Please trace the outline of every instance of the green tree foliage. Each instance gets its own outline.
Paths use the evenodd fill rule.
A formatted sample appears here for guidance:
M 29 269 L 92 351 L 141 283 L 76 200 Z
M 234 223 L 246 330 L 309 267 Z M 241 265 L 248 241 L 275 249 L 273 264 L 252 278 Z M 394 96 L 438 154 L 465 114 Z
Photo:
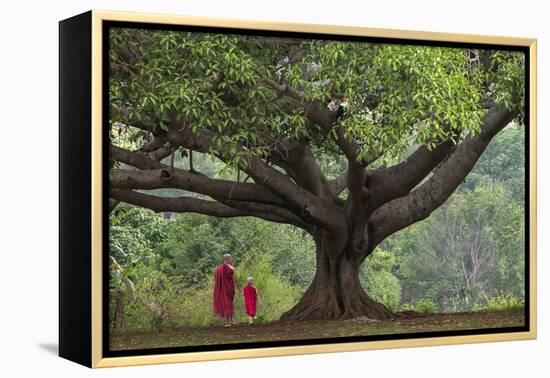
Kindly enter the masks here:
M 361 283 L 367 292 L 375 300 L 385 305 L 393 311 L 399 307 L 401 294 L 401 284 L 399 280 L 393 273 L 397 262 L 396 257 L 393 253 L 377 249 L 368 259 L 367 263 L 362 266 L 361 273 Z
M 195 130 L 209 130 L 213 140 L 212 155 L 230 157 L 230 165 L 239 166 L 247 155 L 267 156 L 274 142 L 282 137 L 305 138 L 320 151 L 336 151 L 333 139 L 326 137 L 318 128 L 306 127 L 307 119 L 302 108 L 296 108 L 282 92 L 288 90 L 277 83 L 286 82 L 300 102 L 316 101 L 325 105 L 336 99 L 343 99 L 347 113 L 341 124 L 347 136 L 360 141 L 359 159 L 383 153 L 385 159 L 399 156 L 412 144 L 434 146 L 436 142 L 454 135 L 467 135 L 479 131 L 480 118 L 483 113 L 482 100 L 491 100 L 511 108 L 522 109 L 524 81 L 524 54 L 504 51 L 467 50 L 458 48 L 424 47 L 372 43 L 289 39 L 284 43 L 256 36 L 194 33 L 114 28 L 109 35 L 113 67 L 110 86 L 110 101 L 115 111 L 112 120 L 118 133 L 111 135 L 115 140 L 126 133 L 126 143 L 138 143 L 146 138 L 143 132 L 129 126 L 145 114 L 156 120 L 159 128 L 166 128 L 166 114 L 175 113 Z M 245 150 L 235 148 L 235 143 L 247 146 Z M 130 71 L 133 79 L 127 80 Z
M 511 195 L 500 183 L 489 186 L 478 187 L 471 192 L 464 194 L 455 194 L 444 207 L 439 209 L 426 221 L 412 227 L 396 235 L 388 242 L 397 250 L 399 263 L 398 275 L 403 286 L 406 290 L 405 301 L 415 303 L 424 299 L 428 299 L 435 303 L 442 311 L 464 311 L 482 307 L 490 297 L 495 296 L 503 290 L 513 296 L 524 297 L 524 259 L 523 208 L 511 199 Z
M 275 225 L 253 218 L 243 218 L 226 220 L 194 214 L 181 215 L 169 220 L 148 210 L 125 205 L 111 215 L 111 256 L 117 259 L 122 271 L 114 266 L 111 270 L 111 288 L 124 291 L 124 307 L 126 315 L 126 330 L 157 330 L 165 327 L 193 325 L 202 326 L 217 323 L 212 313 L 213 269 L 219 263 L 224 253 L 232 253 L 240 284 L 245 285 L 247 276 L 253 276 L 262 298 L 262 306 L 258 308 L 258 321 L 275 321 L 297 301 L 313 277 L 314 267 L 313 244 L 311 238 L 300 231 L 287 225 Z M 236 321 L 246 322 L 242 293 L 236 292 Z M 115 318 L 116 300 L 113 294 L 111 306 L 112 320 Z M 133 289 L 125 285 L 125 277 L 132 283 Z M 143 235 L 148 235 L 157 242 L 151 242 Z M 154 239 L 162 234 L 162 240 Z
M 118 328 L 126 328 L 125 315 L 120 311 L 127 311 L 128 308 L 124 309 L 125 302 L 135 302 L 138 297 L 136 290 L 136 281 L 138 284 L 149 275 L 157 273 L 155 266 L 159 256 L 155 252 L 159 242 L 167 236 L 164 230 L 165 224 L 160 216 L 148 211 L 125 204 L 121 204 L 109 217 L 109 240 L 110 274 L 109 285 L 111 293 L 110 310 L 111 326 Z M 154 315 L 146 314 L 147 318 Z M 114 322 L 118 323 L 117 327 Z
M 226 253 L 234 255 L 234 262 L 237 266 L 249 250 L 256 249 L 272 257 L 272 261 L 275 272 L 284 277 L 292 284 L 305 288 L 312 278 L 314 273 L 314 256 L 311 252 L 314 247 L 310 237 L 306 235 L 301 231 L 286 225 L 274 225 L 254 218 L 221 220 L 217 218 L 187 214 L 178 217 L 167 225 L 168 238 L 158 246 L 157 251 L 162 257 L 161 269 L 171 276 L 180 276 L 183 282 L 188 285 L 198 285 L 205 282 L 205 276 L 212 274 L 212 267 L 219 263 L 221 256 Z
M 223 231 L 215 228 L 216 219 L 189 215 L 185 215 L 177 218 L 167 226 L 169 230 L 169 237 L 159 246 L 158 251 L 162 259 L 160 269 L 171 276 L 179 276 L 186 286 L 199 286 L 205 282 L 205 275 L 212 273 L 212 267 L 219 263 L 221 257 L 224 253 L 228 253 L 228 244 L 226 239 L 222 237 Z
M 500 182 L 511 192 L 515 201 L 523 204 L 525 200 L 525 128 L 521 126 L 512 124 L 497 135 L 493 140 L 476 165 L 475 169 L 467 176 L 465 183 L 461 186 L 462 190 L 473 190 L 476 186 L 483 185 L 487 185 L 493 182 Z

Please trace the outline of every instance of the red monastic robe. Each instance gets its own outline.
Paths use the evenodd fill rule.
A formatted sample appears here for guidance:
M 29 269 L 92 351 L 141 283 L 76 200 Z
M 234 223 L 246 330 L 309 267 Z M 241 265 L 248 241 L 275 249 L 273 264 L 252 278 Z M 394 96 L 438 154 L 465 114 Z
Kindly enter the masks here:
M 227 264 L 221 264 L 216 267 L 214 274 L 214 291 L 213 312 L 223 318 L 227 318 L 233 316 L 233 304 L 235 289 L 233 275 L 234 277 L 234 270 Z
M 255 287 L 251 285 L 248 285 L 244 287 L 243 291 L 245 303 L 246 314 L 249 316 L 255 316 L 256 312 L 257 295 L 257 291 Z

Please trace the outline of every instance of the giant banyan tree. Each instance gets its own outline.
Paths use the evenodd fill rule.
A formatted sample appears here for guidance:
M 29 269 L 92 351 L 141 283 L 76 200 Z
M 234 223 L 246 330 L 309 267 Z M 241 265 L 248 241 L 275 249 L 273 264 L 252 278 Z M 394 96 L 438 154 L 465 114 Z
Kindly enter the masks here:
M 254 217 L 295 226 L 310 233 L 316 244 L 316 275 L 299 302 L 282 317 L 288 320 L 366 318 L 384 319 L 393 316 L 387 308 L 371 299 L 360 284 L 358 270 L 370 253 L 388 236 L 425 218 L 446 201 L 472 169 L 492 138 L 512 121 L 522 122 L 524 103 L 524 54 L 520 52 L 348 41 L 339 41 L 173 31 L 111 28 L 109 39 L 110 206 L 123 202 L 159 212 L 192 212 L 217 217 Z M 193 168 L 193 158 L 204 153 L 225 164 L 234 179 L 210 177 Z M 341 162 L 341 172 L 328 174 L 324 168 L 327 162 Z M 153 189 L 181 189 L 181 196 L 163 196 Z M 188 170 L 174 165 L 174 155 L 188 159 Z

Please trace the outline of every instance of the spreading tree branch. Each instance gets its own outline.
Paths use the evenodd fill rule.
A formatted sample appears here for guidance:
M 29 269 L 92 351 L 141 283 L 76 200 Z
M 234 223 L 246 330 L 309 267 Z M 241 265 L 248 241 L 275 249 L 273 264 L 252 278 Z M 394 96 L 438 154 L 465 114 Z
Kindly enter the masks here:
M 112 188 L 110 191 L 110 197 L 116 200 L 138 206 L 150 209 L 157 212 L 195 213 L 223 218 L 250 216 L 255 217 L 274 222 L 283 223 L 291 223 L 288 219 L 277 216 L 272 213 L 257 211 L 252 209 L 248 210 L 236 209 L 216 201 L 210 201 L 187 196 L 177 197 L 160 197 L 142 193 L 127 189 L 118 189 Z
M 452 150 L 454 145 L 453 141 L 444 141 L 431 150 L 425 146 L 421 146 L 404 161 L 396 165 L 367 173 L 365 184 L 370 194 L 369 203 L 370 209 L 374 210 L 383 204 L 395 199 L 406 195 L 426 177 L 432 172 L 434 168 L 444 160 Z
M 330 201 L 325 201 L 293 182 L 290 178 L 268 165 L 259 156 L 247 154 L 245 159 L 246 163 L 240 168 L 250 176 L 258 184 L 264 186 L 274 192 L 284 200 L 288 209 L 305 221 L 315 223 L 320 226 L 335 231 L 342 231 L 341 226 L 345 221 L 337 206 Z M 194 133 L 189 127 L 183 126 L 173 131 L 168 133 L 166 137 L 169 143 L 199 152 L 206 153 L 211 152 L 212 146 L 213 134 L 207 130 L 200 130 Z M 231 157 L 220 153 L 216 153 L 217 158 L 227 163 L 231 161 Z M 234 144 L 239 151 L 247 152 L 242 146 Z M 335 213 L 340 215 L 335 217 Z
M 427 181 L 407 195 L 390 201 L 375 211 L 369 221 L 374 232 L 369 241 L 369 252 L 384 239 L 390 235 L 410 225 L 426 218 L 437 208 L 443 204 L 462 182 L 466 176 L 471 170 L 493 137 L 508 124 L 513 120 L 516 115 L 505 108 L 494 107 L 483 117 L 483 123 L 480 133 L 467 138 L 457 146 L 455 151 Z
M 111 169 L 111 187 L 118 189 L 143 189 L 176 188 L 209 196 L 231 207 L 253 211 L 260 214 L 270 213 L 275 214 L 291 223 L 308 230 L 306 223 L 297 216 L 286 209 L 283 199 L 264 186 L 250 183 L 240 183 L 224 180 L 209 178 L 200 174 L 195 174 L 179 169 L 171 169 L 167 166 L 143 154 L 126 150 L 116 146 L 111 146 L 111 156 L 117 160 L 140 169 L 140 170 Z
M 110 183 L 112 188 L 126 189 L 145 189 L 174 188 L 202 194 L 215 198 L 224 198 L 230 200 L 251 201 L 282 206 L 284 202 L 271 191 L 259 185 L 250 183 L 240 183 L 224 180 L 210 178 L 201 174 L 193 174 L 183 170 L 176 169 L 172 170 L 167 167 L 149 170 L 135 170 L 113 169 L 111 171 L 112 178 Z
M 264 79 L 265 84 L 275 90 L 278 95 L 286 97 L 293 100 L 293 106 L 287 110 L 292 111 L 298 108 L 303 109 L 304 114 L 309 121 L 318 126 L 323 130 L 326 136 L 333 136 L 332 128 L 335 127 L 336 136 L 334 140 L 336 144 L 348 160 L 347 182 L 347 186 L 352 193 L 362 191 L 366 176 L 366 172 L 365 167 L 377 159 L 378 156 L 368 156 L 362 162 L 358 161 L 358 155 L 360 148 L 356 141 L 346 136 L 343 127 L 339 124 L 335 124 L 335 118 L 333 113 L 317 101 L 313 101 L 306 99 L 299 93 L 285 84 L 278 84 L 269 79 Z
M 313 194 L 321 198 L 330 198 L 334 197 L 328 186 L 328 181 L 317 161 L 307 144 L 301 143 L 286 137 L 276 142 L 270 153 L 269 161 L 285 170 L 298 185 Z

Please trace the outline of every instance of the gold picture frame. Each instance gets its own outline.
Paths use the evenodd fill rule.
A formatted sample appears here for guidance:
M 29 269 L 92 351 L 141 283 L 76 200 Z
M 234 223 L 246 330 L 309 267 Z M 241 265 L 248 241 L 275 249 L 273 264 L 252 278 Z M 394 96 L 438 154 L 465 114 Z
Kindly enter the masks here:
M 388 29 L 334 25 L 304 24 L 138 13 L 93 10 L 60 23 L 60 124 L 61 152 L 60 235 L 60 355 L 64 357 L 92 368 L 245 358 L 427 346 L 536 339 L 537 334 L 536 266 L 537 178 L 536 160 L 537 44 L 537 39 Z M 528 69 L 529 111 L 528 117 L 529 133 L 529 196 L 528 269 L 529 273 L 528 292 L 528 331 L 517 332 L 401 339 L 245 349 L 108 357 L 104 357 L 103 304 L 106 291 L 103 282 L 104 261 L 102 248 L 104 233 L 103 195 L 106 184 L 103 180 L 105 167 L 102 124 L 104 115 L 103 30 L 105 22 L 123 22 L 145 24 L 179 25 L 252 30 L 385 38 L 405 40 L 486 44 L 524 47 L 528 49 L 529 63 Z M 82 205 L 83 212 L 79 216 L 88 219 L 82 223 L 73 222 L 68 208 L 82 197 L 66 188 L 71 162 L 66 162 L 76 151 L 64 146 L 68 138 L 75 138 L 75 134 L 67 133 L 76 133 L 91 155 L 79 163 L 85 166 L 84 178 L 77 183 L 84 189 L 89 184 L 88 197 Z M 83 72 L 68 73 L 71 59 L 84 64 Z M 81 97 L 74 96 L 74 85 L 78 85 L 88 103 L 76 104 L 70 101 L 82 101 Z M 74 121 L 87 121 L 91 122 L 89 128 Z M 70 112 L 76 106 L 83 108 L 80 113 Z M 83 346 L 77 351 L 80 339 Z M 78 40 L 79 32 L 84 36 Z M 80 127 L 80 132 L 73 128 Z

